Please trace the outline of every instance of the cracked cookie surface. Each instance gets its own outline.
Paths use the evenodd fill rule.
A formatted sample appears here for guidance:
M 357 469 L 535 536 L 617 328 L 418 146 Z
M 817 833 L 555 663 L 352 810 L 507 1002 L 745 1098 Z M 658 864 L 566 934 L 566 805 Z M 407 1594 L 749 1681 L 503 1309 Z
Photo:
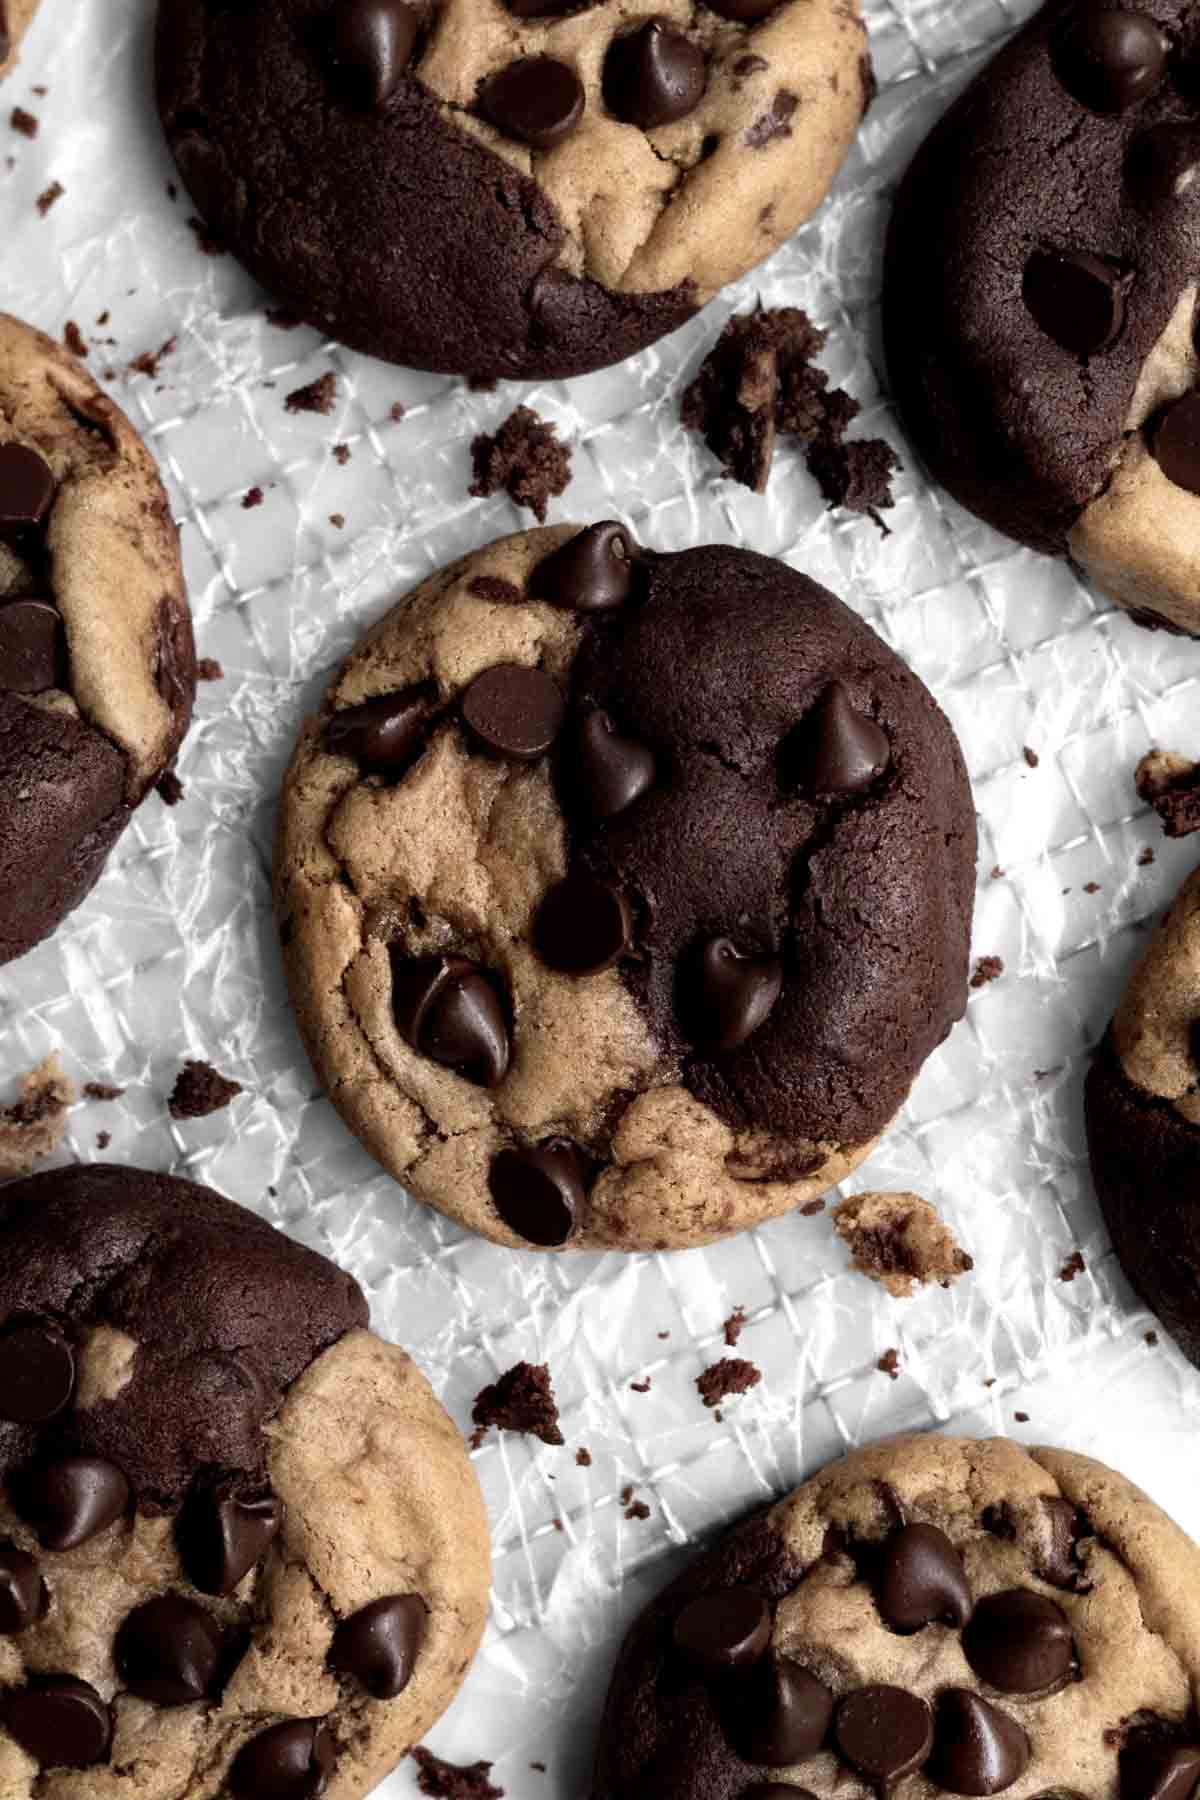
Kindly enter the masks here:
M 594 1800 L 631 1800 L 651 1792 L 668 1800 L 768 1800 L 896 1795 L 898 1800 L 1004 1793 L 1012 1800 L 1067 1793 L 1095 1800 L 1190 1792 L 1200 1771 L 1195 1699 L 1200 1673 L 1200 1550 L 1125 1477 L 1080 1454 L 1011 1443 L 928 1436 L 887 1440 L 839 1461 L 720 1541 L 642 1613 L 619 1655 L 600 1732 Z
M 0 1197 L 0 1789 L 11 1800 L 316 1800 L 361 1800 L 449 1704 L 480 1638 L 486 1606 L 489 1552 L 483 1504 L 460 1437 L 407 1355 L 369 1333 L 366 1302 L 350 1276 L 207 1188 L 136 1170 L 89 1164 L 8 1186 Z
M 975 816 L 959 750 L 948 723 L 922 684 L 867 626 L 824 589 L 774 560 L 719 546 L 655 555 L 613 522 L 535 531 L 501 540 L 431 577 L 364 637 L 303 732 L 285 782 L 276 854 L 276 902 L 296 1018 L 325 1090 L 365 1145 L 414 1194 L 484 1235 L 513 1246 L 640 1249 L 706 1243 L 813 1200 L 860 1161 L 900 1106 L 920 1065 L 963 1012 L 974 874 Z
M 771 253 L 818 207 L 843 160 L 873 87 L 857 0 L 667 0 L 648 10 L 625 0 L 556 9 L 532 0 L 441 0 L 410 8 L 395 0 L 259 0 L 237 8 L 196 0 L 168 0 L 160 9 L 157 61 L 160 113 L 179 168 L 200 209 L 258 277 L 305 319 L 356 347 L 404 364 L 482 377 L 566 376 L 619 361 L 673 329 L 719 290 Z

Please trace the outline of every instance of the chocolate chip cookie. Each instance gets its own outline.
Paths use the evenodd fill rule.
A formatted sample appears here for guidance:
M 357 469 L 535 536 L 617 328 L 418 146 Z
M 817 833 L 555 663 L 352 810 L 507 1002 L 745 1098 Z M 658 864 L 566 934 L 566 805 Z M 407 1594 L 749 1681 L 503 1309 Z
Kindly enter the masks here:
M 861 1161 L 901 1105 L 920 1066 L 964 1009 L 974 872 L 975 818 L 960 752 L 948 723 L 923 685 L 862 621 L 817 584 L 770 558 L 717 546 L 664 555 L 641 549 L 620 523 L 532 531 L 499 541 L 429 579 L 368 634 L 331 684 L 322 713 L 306 725 L 286 779 L 276 858 L 276 900 L 297 1021 L 325 1090 L 364 1144 L 419 1197 L 484 1235 L 511 1246 L 642 1249 L 704 1244 L 815 1199 Z
M 358 1800 L 379 1782 L 449 1703 L 473 1654 L 485 1618 L 489 1557 L 483 1504 L 460 1438 L 411 1360 L 367 1330 L 367 1302 L 350 1276 L 207 1188 L 140 1171 L 95 1164 L 41 1175 L 0 1191 L 0 1793 L 13 1800 Z
M 1090 1070 L 1086 1086 L 1086 1122 L 1093 1180 L 1117 1254 L 1131 1282 L 1193 1362 L 1200 1366 L 1200 870 L 1186 882 L 1154 936 L 1125 993 Z
M 1025 545 L 1074 560 L 1094 584 L 1144 622 L 1200 635 L 1200 363 L 1196 334 L 1200 252 L 1200 6 L 1193 0 L 1145 0 L 1120 8 L 1054 0 L 989 65 L 935 128 L 904 179 L 890 231 L 885 276 L 884 332 L 892 386 L 908 427 L 934 476 L 965 506 Z
M 873 85 L 856 0 L 662 0 L 646 12 L 573 0 L 255 0 L 235 6 L 203 0 L 163 0 L 158 17 L 157 81 L 161 117 L 181 174 L 201 212 L 261 281 L 301 317 L 355 347 L 403 364 L 484 378 L 568 376 L 619 361 L 665 334 L 776 248 L 818 207 L 844 158 Z
M 10 316 L 0 314 L 0 788 L 8 798 L 0 811 L 0 964 L 22 954 L 46 936 L 90 891 L 136 806 L 171 764 L 191 718 L 197 666 L 176 531 L 155 462 L 125 416 L 72 356 L 46 336 Z
M 0 78 L 9 73 L 17 61 L 20 44 L 38 9 L 40 0 L 0 0 Z
M 932 1800 L 941 1795 L 1086 1795 L 1153 1800 L 1191 1795 L 1200 1776 L 1200 1734 L 1193 1703 L 1200 1666 L 1200 1551 L 1142 1492 L 1116 1472 L 1071 1451 L 927 1435 L 895 1439 L 849 1455 L 725 1538 L 658 1598 L 634 1625 L 619 1656 L 601 1730 L 593 1800 L 826 1800 L 895 1794 L 899 1800 Z

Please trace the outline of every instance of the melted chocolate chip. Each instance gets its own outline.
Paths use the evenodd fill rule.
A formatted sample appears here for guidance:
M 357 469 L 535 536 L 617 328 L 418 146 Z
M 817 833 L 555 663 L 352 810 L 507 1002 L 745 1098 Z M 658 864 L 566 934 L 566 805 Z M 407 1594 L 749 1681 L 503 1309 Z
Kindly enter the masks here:
M 482 671 L 464 692 L 460 705 L 462 721 L 478 744 L 494 756 L 519 761 L 534 761 L 546 753 L 559 735 L 564 715 L 564 701 L 554 681 L 538 668 L 506 662 Z
M 625 811 L 654 784 L 657 763 L 652 752 L 645 746 L 619 734 L 609 714 L 594 707 L 579 717 L 574 730 L 569 784 L 579 807 L 593 820 L 607 819 Z
M 15 1504 L 20 1517 L 35 1530 L 43 1547 L 59 1552 L 73 1549 L 92 1538 L 123 1515 L 130 1499 L 128 1483 L 122 1471 L 106 1460 L 86 1456 L 71 1456 L 27 1472 L 16 1485 Z
M 1126 154 L 1124 177 L 1132 197 L 1143 210 L 1149 212 L 1161 205 L 1178 203 L 1194 190 L 1200 171 L 1200 127 L 1189 123 L 1160 123 L 1140 132 L 1132 141 Z
M 742 953 L 728 937 L 718 936 L 707 941 L 682 971 L 680 1010 L 695 1043 L 716 1050 L 729 1051 L 744 1043 L 764 1022 L 781 995 L 783 979 L 782 963 L 774 955 Z
M 846 1694 L 836 1709 L 834 1732 L 838 1750 L 846 1761 L 881 1790 L 924 1763 L 933 1743 L 932 1718 L 927 1702 L 903 1689 L 885 1684 L 870 1684 Z
M 499 1085 L 508 1071 L 510 1056 L 510 1035 L 504 1006 L 493 976 L 468 960 L 454 955 L 408 959 L 396 945 L 391 948 L 393 1014 L 400 1032 L 421 1054 L 455 1070 L 478 1085 L 490 1088 Z
M 1048 1542 L 1037 1571 L 1048 1583 L 1065 1590 L 1078 1590 L 1081 1573 L 1077 1549 L 1078 1538 L 1090 1532 L 1089 1521 L 1074 1502 L 1062 1496 L 1043 1497 L 1042 1505 L 1049 1529 Z
M 757 1591 L 741 1584 L 700 1595 L 685 1606 L 674 1621 L 673 1640 L 676 1650 L 694 1667 L 707 1676 L 719 1676 L 750 1667 L 760 1659 L 769 1644 L 771 1628 L 770 1606 Z
M 1067 1675 L 1074 1661 L 1074 1647 L 1068 1620 L 1058 1604 L 1028 1589 L 1009 1589 L 983 1598 L 976 1606 L 962 1637 L 963 1652 L 975 1674 L 1002 1692 L 1033 1693 L 1052 1687 Z
M 479 94 L 479 108 L 485 118 L 503 134 L 540 150 L 549 150 L 566 139 L 577 128 L 584 111 L 584 91 L 578 75 L 571 66 L 548 56 L 519 57 L 486 80 Z
M 55 477 L 48 463 L 38 452 L 25 445 L 11 442 L 0 445 L 0 535 L 9 536 L 41 525 L 50 507 L 56 488 Z
M 488 1186 L 499 1216 L 518 1236 L 539 1247 L 552 1248 L 567 1242 L 575 1229 L 577 1216 L 586 1195 L 585 1166 L 577 1148 L 565 1139 L 551 1139 L 538 1146 L 502 1150 L 492 1161 Z
M 335 713 L 327 725 L 326 742 L 331 753 L 352 757 L 368 772 L 400 772 L 410 764 L 423 743 L 428 725 L 435 711 L 436 691 L 431 684 L 420 684 L 398 692 L 378 697 Z
M 585 528 L 537 564 L 529 580 L 529 595 L 561 608 L 586 612 L 606 610 L 624 603 L 631 588 L 636 547 L 630 533 L 616 521 L 605 521 Z
M 971 1613 L 972 1595 L 961 1556 L 946 1534 L 933 1525 L 915 1522 L 893 1533 L 884 1545 L 875 1584 L 875 1600 L 882 1618 L 895 1632 L 912 1633 L 934 1621 L 964 1627 Z
M 785 786 L 798 785 L 813 798 L 826 798 L 866 792 L 885 770 L 891 758 L 888 738 L 869 716 L 855 709 L 843 684 L 835 681 L 826 689 L 793 733 L 785 740 L 780 751 L 780 774 Z
M 698 45 L 664 19 L 652 18 L 632 31 L 614 39 L 606 55 L 602 77 L 603 99 L 610 113 L 622 121 L 649 130 L 676 121 L 694 110 L 704 93 L 706 78 L 704 55 Z
M 1200 494 L 1200 392 L 1191 392 L 1176 400 L 1163 414 L 1153 432 L 1151 443 L 1152 454 L 1164 474 L 1173 485 L 1194 494 Z
M 0 1634 L 11 1636 L 24 1631 L 42 1616 L 48 1603 L 47 1588 L 35 1558 L 8 1542 L 0 1546 Z
M 332 1737 L 321 1720 L 290 1720 L 267 1729 L 246 1743 L 235 1758 L 228 1776 L 230 1794 L 237 1800 L 320 1800 L 337 1763 Z
M 1023 280 L 1023 297 L 1027 308 L 1040 330 L 1073 355 L 1084 357 L 1109 349 L 1121 332 L 1125 314 L 1125 300 L 1117 270 L 1089 252 L 1056 252 L 1039 250 L 1032 253 L 1026 265 Z
M 830 1690 L 805 1668 L 790 1659 L 768 1654 L 757 1667 L 750 1690 L 739 1698 L 733 1731 L 739 1754 L 745 1761 L 769 1767 L 791 1766 L 817 1753 L 825 1739 L 833 1709 L 833 1696 Z
M 363 1607 L 337 1625 L 329 1656 L 334 1668 L 355 1678 L 375 1699 L 395 1698 L 408 1684 L 425 1634 L 428 1612 L 423 1600 L 415 1594 L 384 1596 Z
M 614 965 L 629 946 L 632 929 L 631 911 L 623 895 L 612 884 L 578 871 L 567 876 L 548 890 L 535 915 L 533 926 L 534 947 L 545 965 L 558 972 L 580 977 L 599 973 Z
M 1078 8 L 1052 44 L 1052 56 L 1056 74 L 1073 97 L 1090 110 L 1105 115 L 1125 112 L 1149 96 L 1159 85 L 1165 73 L 1169 43 L 1159 26 L 1145 14 L 1122 8 L 1083 8 Z
M 111 1720 L 108 1706 L 89 1683 L 64 1676 L 52 1676 L 5 1695 L 0 1712 L 9 1735 L 43 1768 L 95 1766 L 106 1758 L 111 1736 Z
M 1119 1800 L 1191 1800 L 1200 1784 L 1200 1745 L 1140 1742 L 1123 1747 L 1119 1759 Z
M 218 1620 L 198 1603 L 178 1594 L 165 1594 L 138 1606 L 125 1618 L 117 1634 L 115 1653 L 118 1668 L 126 1688 L 138 1697 L 161 1706 L 175 1706 L 199 1701 L 214 1691 L 224 1643 L 224 1633 Z
M 949 1792 L 967 1796 L 989 1796 L 1003 1791 L 1017 1781 L 1027 1767 L 1031 1753 L 1029 1739 L 1019 1724 L 1001 1709 L 969 1690 L 951 1687 L 938 1696 L 933 1757 L 928 1772 L 934 1781 Z
M 26 1424 L 43 1424 L 62 1410 L 70 1401 L 75 1385 L 75 1357 L 69 1342 L 54 1326 L 31 1322 L 15 1325 L 0 1335 L 0 1417 Z M 3 638 L 0 626 L 0 655 L 3 651 Z
M 64 650 L 63 622 L 57 610 L 47 602 L 35 599 L 19 599 L 0 605 L 0 691 L 34 694 L 62 685 Z
M 331 48 L 337 75 L 353 103 L 365 109 L 381 109 L 394 93 L 412 57 L 421 24 L 416 10 L 402 0 L 338 0 L 331 21 Z
M 201 1591 L 216 1596 L 229 1595 L 262 1557 L 283 1524 L 284 1504 L 273 1494 L 251 1498 L 211 1492 L 198 1492 L 189 1499 L 181 1514 L 177 1531 L 178 1548 L 185 1571 L 193 1585 Z

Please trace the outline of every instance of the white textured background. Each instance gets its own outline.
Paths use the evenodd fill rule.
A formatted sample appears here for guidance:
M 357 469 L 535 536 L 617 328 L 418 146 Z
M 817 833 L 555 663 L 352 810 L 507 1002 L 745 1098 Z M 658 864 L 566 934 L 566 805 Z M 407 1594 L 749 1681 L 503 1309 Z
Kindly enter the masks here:
M 124 1084 L 124 1101 L 76 1109 L 66 1155 L 95 1158 L 97 1131 L 114 1133 L 108 1156 L 205 1180 L 345 1263 L 367 1287 L 377 1328 L 411 1348 L 462 1425 L 478 1388 L 519 1357 L 550 1361 L 569 1447 L 555 1451 L 493 1434 L 474 1459 L 492 1511 L 496 1596 L 485 1651 L 430 1747 L 461 1762 L 485 1756 L 514 1800 L 580 1800 L 609 1664 L 625 1622 L 696 1541 L 862 1438 L 934 1424 L 1078 1446 L 1122 1466 L 1200 1535 L 1197 1377 L 1136 1308 L 1109 1251 L 1087 1176 L 1080 1112 L 1085 1063 L 1152 920 L 1196 858 L 1194 847 L 1166 844 L 1132 789 L 1134 763 L 1152 742 L 1200 754 L 1200 646 L 1138 630 L 1084 589 L 1067 568 L 1013 547 L 929 490 L 882 393 L 876 328 L 880 251 L 892 183 L 940 108 L 1023 16 L 1032 0 L 873 0 L 868 7 L 881 93 L 833 197 L 814 224 L 689 328 L 625 366 L 571 383 L 474 395 L 459 381 L 393 369 L 264 322 L 263 298 L 230 258 L 200 254 L 150 104 L 151 0 L 46 0 L 0 107 L 3 304 L 57 334 L 72 319 L 96 345 L 90 358 L 160 457 L 179 519 L 201 653 L 221 660 L 225 681 L 201 687 L 198 719 L 179 762 L 187 798 L 172 811 L 149 799 L 91 899 L 51 942 L 0 975 L 0 1074 L 13 1078 L 59 1046 L 73 1077 Z M 848 1269 L 827 1219 L 788 1218 L 711 1251 L 631 1258 L 519 1256 L 473 1239 L 407 1199 L 358 1147 L 317 1092 L 289 1016 L 270 912 L 268 869 L 276 789 L 299 720 L 366 622 L 440 563 L 528 521 L 504 498 L 469 500 L 469 439 L 522 399 L 555 421 L 574 448 L 574 480 L 551 520 L 620 516 L 658 549 L 719 539 L 778 555 L 834 587 L 907 657 L 943 702 L 964 741 L 982 824 L 975 955 L 1001 955 L 1006 967 L 921 1075 L 902 1120 L 853 1185 L 912 1187 L 940 1206 L 977 1262 L 957 1288 L 897 1304 Z M 782 448 L 765 499 L 725 483 L 677 422 L 678 394 L 730 309 L 799 302 L 832 332 L 825 365 L 863 401 L 859 432 L 885 432 L 905 455 L 891 535 L 827 514 L 795 448 Z M 692 1383 L 723 1348 L 720 1322 L 739 1303 L 750 1316 L 739 1350 L 763 1368 L 763 1385 L 713 1419 Z M 246 1088 L 228 1112 L 175 1127 L 164 1101 L 187 1055 L 207 1057 Z M 333 417 L 286 416 L 284 395 L 330 368 L 339 376 Z M 125 372 L 135 355 L 178 337 L 156 380 Z M 36 143 L 7 131 L 8 107 L 21 103 L 42 120 Z M 632 1483 L 651 1517 L 627 1522 L 617 1496 Z M 886 1347 L 900 1349 L 902 1378 L 892 1383 L 874 1365 Z M 34 203 L 51 179 L 66 191 L 45 219 Z M 1077 1247 L 1088 1268 L 1068 1286 L 1057 1272 Z M 379 1790 L 389 1800 L 413 1791 L 404 1771 Z M 258 484 L 266 503 L 246 512 L 241 497 Z

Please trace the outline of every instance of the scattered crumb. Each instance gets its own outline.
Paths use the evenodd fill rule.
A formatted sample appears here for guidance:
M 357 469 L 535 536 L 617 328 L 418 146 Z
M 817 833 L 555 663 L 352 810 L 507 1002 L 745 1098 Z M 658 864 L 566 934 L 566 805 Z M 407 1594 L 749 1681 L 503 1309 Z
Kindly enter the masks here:
M 285 398 L 285 411 L 294 414 L 304 412 L 326 415 L 331 413 L 336 403 L 338 388 L 337 375 L 332 371 L 327 371 L 314 381 L 290 392 Z
M 853 1268 L 882 1285 L 894 1298 L 910 1298 L 916 1286 L 936 1281 L 944 1287 L 974 1267 L 973 1258 L 958 1247 L 953 1233 L 932 1205 L 914 1193 L 869 1191 L 843 1199 L 832 1209 L 835 1228 L 850 1249 Z
M 986 1378 L 983 1383 L 983 1386 L 988 1389 L 994 1387 L 996 1383 L 996 1378 L 992 1377 L 993 1378 Z
M 738 1305 L 725 1320 L 723 1326 L 723 1333 L 725 1344 L 731 1348 L 737 1345 L 745 1325 L 747 1316 L 745 1308 Z
M 213 257 L 219 256 L 225 253 L 225 245 L 222 239 L 208 228 L 199 217 L 192 215 L 187 220 L 187 224 L 194 234 L 198 248 L 203 254 Z
M 695 1382 L 705 1408 L 714 1409 L 729 1396 L 741 1394 L 757 1386 L 762 1378 L 761 1372 L 753 1362 L 739 1358 L 722 1358 L 704 1370 Z
M 1157 1330 L 1150 1329 L 1145 1332 L 1144 1337 L 1144 1342 L 1151 1347 L 1156 1347 L 1159 1341 Z
M 154 379 L 158 377 L 161 361 L 177 349 L 177 337 L 171 336 L 155 351 L 145 351 L 131 361 L 127 368 L 130 374 L 144 374 Z
M 340 530 L 344 528 L 346 522 L 345 515 L 339 512 L 329 514 L 329 523 L 336 529 Z
M 1156 859 L 1154 849 L 1146 845 L 1138 856 L 1138 867 L 1145 867 L 1153 865 Z
M 657 1332 L 657 1337 L 661 1340 L 668 1340 L 671 1334 L 669 1330 L 665 1330 Z
M 393 422 L 398 423 L 405 418 L 407 410 L 406 406 L 400 400 L 392 403 L 390 410 L 390 417 Z
M 519 1362 L 501 1375 L 495 1383 L 484 1388 L 475 1400 L 471 1418 L 477 1428 L 470 1442 L 477 1448 L 489 1427 L 531 1435 L 550 1446 L 561 1446 L 564 1441 L 561 1431 L 548 1366 Z
M 901 466 L 899 457 L 891 445 L 881 437 L 838 443 L 815 443 L 807 453 L 808 466 L 829 505 L 869 516 L 885 536 L 891 531 L 879 514 L 895 505 L 890 481 Z
M 250 510 L 263 504 L 265 497 L 264 491 L 261 486 L 256 485 L 247 491 L 242 500 L 241 505 L 244 510 Z
M 652 1382 L 650 1377 L 646 1377 L 643 1381 L 630 1383 L 631 1390 L 640 1394 L 651 1392 Z
M 1154 749 L 1141 759 L 1135 774 L 1135 785 L 1141 799 L 1151 805 L 1158 814 L 1166 837 L 1181 838 L 1200 829 L 1200 765 L 1176 752 Z
M 997 880 L 1003 878 L 1004 874 L 1004 870 L 998 865 L 993 865 L 989 875 L 992 880 Z
M 64 342 L 67 348 L 72 354 L 81 359 L 86 358 L 89 353 L 89 348 L 77 323 L 69 319 L 64 328 Z
M 59 1147 L 65 1131 L 68 1111 L 76 1098 L 73 1086 L 62 1070 L 57 1052 L 52 1052 L 38 1067 L 20 1078 L 18 1100 L 0 1110 L 0 1177 L 25 1175 L 41 1160 L 50 1155 Z
M 156 786 L 156 791 L 167 806 L 174 806 L 180 802 L 184 796 L 185 790 L 183 785 L 173 770 L 167 770 L 160 776 Z
M 1086 894 L 1093 895 L 1101 890 L 1101 884 L 1094 881 L 1090 881 L 1084 885 L 1082 891 Z
M 547 1765 L 539 1761 L 532 1761 L 529 1766 L 534 1771 L 543 1773 L 547 1773 Z
M 590 1451 L 585 1447 L 579 1447 L 576 1452 L 575 1457 L 576 1464 L 580 1467 L 591 1467 L 593 1460 Z
M 1040 759 L 1037 753 L 1027 745 L 1023 746 L 1022 753 L 1025 761 L 1030 768 L 1034 769 L 1038 767 L 1040 763 Z
M 1004 972 L 1004 962 L 997 956 L 984 956 L 978 960 L 975 970 L 970 979 L 971 989 L 979 989 L 997 979 Z
M 343 442 L 334 446 L 331 454 L 334 460 L 341 466 L 345 466 L 351 459 L 352 453 L 350 445 Z
M 224 679 L 224 672 L 220 662 L 213 658 L 206 657 L 198 660 L 197 665 L 197 678 L 203 682 L 214 682 Z
M 1022 1411 L 1015 1411 L 1013 1416 L 1015 1421 L 1021 1423 L 1029 1422 L 1030 1415 L 1026 1412 Z
M 97 316 L 96 324 L 102 327 L 108 325 L 110 318 L 110 313 L 107 309 Z
M 65 188 L 61 182 L 55 180 L 40 194 L 36 202 L 37 209 L 44 218 L 65 192 Z
M 86 1082 L 82 1090 L 83 1096 L 88 1099 L 106 1102 L 115 1100 L 123 1096 L 125 1088 L 98 1082 Z
M 187 1059 L 177 1078 L 168 1101 L 168 1112 L 175 1121 L 205 1117 L 228 1106 L 243 1090 L 240 1084 L 223 1076 L 206 1061 Z
M 899 1379 L 900 1369 L 900 1356 L 897 1348 L 891 1346 L 877 1360 L 876 1367 L 879 1371 L 885 1373 L 893 1380 Z
M 1076 1248 L 1064 1262 L 1059 1272 L 1059 1280 L 1065 1283 L 1071 1283 L 1077 1275 L 1084 1272 L 1086 1267 L 1085 1261 L 1080 1251 Z
M 39 121 L 36 116 L 20 106 L 15 106 L 10 116 L 10 125 L 13 130 L 31 140 L 37 137 L 39 129 Z
M 112 1139 L 112 1133 L 106 1130 L 101 1130 L 96 1137 L 96 1148 L 102 1151 L 105 1150 L 110 1146 Z
M 435 1800 L 503 1800 L 505 1790 L 491 1783 L 489 1778 L 492 1762 L 482 1760 L 468 1766 L 455 1765 L 436 1756 L 422 1746 L 417 1746 L 409 1752 L 418 1765 L 417 1785 L 421 1793 Z
M 643 1520 L 649 1517 L 651 1509 L 648 1504 L 643 1501 L 634 1499 L 635 1489 L 632 1485 L 627 1485 L 620 1494 L 620 1502 L 624 1509 L 624 1516 L 626 1520 Z
M 478 434 L 471 445 L 474 479 L 468 491 L 474 497 L 486 497 L 504 489 L 516 505 L 529 508 L 540 523 L 544 523 L 549 499 L 562 493 L 570 482 L 571 450 L 558 439 L 554 426 L 542 420 L 531 408 L 521 405 L 506 419 L 495 434 Z
M 273 328 L 283 331 L 289 331 L 298 327 L 302 322 L 297 315 L 283 307 L 268 307 L 265 313 L 266 320 Z

